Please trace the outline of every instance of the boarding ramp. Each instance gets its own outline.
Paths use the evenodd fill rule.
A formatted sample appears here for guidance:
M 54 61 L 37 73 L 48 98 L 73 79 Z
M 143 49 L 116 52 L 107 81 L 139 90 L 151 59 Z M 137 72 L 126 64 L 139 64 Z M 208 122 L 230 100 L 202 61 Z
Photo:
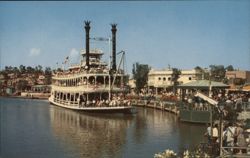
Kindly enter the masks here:
M 209 97 L 202 93 L 198 92 L 194 95 L 197 97 L 199 97 L 211 104 L 215 106 L 219 105 L 217 104 L 219 103 L 215 100 Z

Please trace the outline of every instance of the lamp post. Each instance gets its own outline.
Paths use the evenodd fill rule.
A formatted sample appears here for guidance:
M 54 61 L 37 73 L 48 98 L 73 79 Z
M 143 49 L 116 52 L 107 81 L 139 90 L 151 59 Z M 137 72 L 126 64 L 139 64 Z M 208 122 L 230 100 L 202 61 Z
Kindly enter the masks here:
M 209 72 L 209 90 L 208 94 L 211 99 L 212 97 L 212 90 L 211 75 L 211 69 Z M 211 131 L 211 136 L 213 136 L 213 122 L 212 115 L 213 115 L 212 111 L 213 109 L 211 105 L 210 108 L 210 117 Z
M 219 125 L 220 129 L 220 137 L 219 141 L 220 145 L 219 143 L 220 147 L 220 151 L 219 149 L 220 153 L 219 153 L 221 158 L 222 154 L 223 142 L 223 113 L 224 105 L 222 104 L 220 104 L 218 108 L 219 108 L 220 122 L 220 127 Z

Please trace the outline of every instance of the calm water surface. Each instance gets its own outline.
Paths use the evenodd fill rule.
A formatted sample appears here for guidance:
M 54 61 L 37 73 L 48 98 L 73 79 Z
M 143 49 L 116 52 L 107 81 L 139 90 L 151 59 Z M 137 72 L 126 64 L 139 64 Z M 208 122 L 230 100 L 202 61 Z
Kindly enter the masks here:
M 0 157 L 5 158 L 16 158 L 20 157 L 27 158 L 98 158 L 102 157 L 107 158 L 119 157 L 126 158 L 151 158 L 155 153 L 169 149 L 173 149 L 178 152 L 188 148 L 194 148 L 199 142 L 204 141 L 203 133 L 206 127 L 203 125 L 195 125 L 184 123 L 180 123 L 175 115 L 163 111 L 143 108 L 137 108 L 138 113 L 133 115 L 115 114 L 92 114 L 82 113 L 50 105 L 47 101 L 35 100 L 0 98 Z

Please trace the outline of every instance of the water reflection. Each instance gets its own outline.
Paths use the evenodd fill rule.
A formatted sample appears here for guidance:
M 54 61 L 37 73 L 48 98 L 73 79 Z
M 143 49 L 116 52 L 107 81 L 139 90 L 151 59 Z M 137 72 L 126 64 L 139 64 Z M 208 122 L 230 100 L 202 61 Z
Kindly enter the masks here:
M 206 130 L 206 126 L 201 124 L 197 124 L 183 123 L 178 123 L 178 124 L 177 128 L 181 129 L 179 131 L 179 151 L 182 151 L 186 149 L 191 149 L 191 150 L 197 147 L 199 143 L 207 141 L 206 140 L 204 136 L 205 130 Z
M 129 136 L 132 137 L 127 140 L 128 148 L 125 152 L 125 157 L 139 157 L 143 158 L 148 157 L 153 157 L 154 154 L 160 151 L 167 149 L 172 149 L 178 152 L 182 151 L 188 148 L 194 148 L 203 138 L 203 133 L 205 129 L 205 125 L 198 125 L 190 124 L 179 122 L 178 117 L 175 115 L 167 112 L 154 109 L 142 108 L 138 108 L 138 113 L 133 121 L 133 125 L 131 129 L 132 131 Z
M 186 148 L 193 147 L 203 140 L 203 135 L 206 125 L 196 125 L 179 122 L 177 117 L 170 113 L 154 109 L 138 108 L 138 113 L 134 115 L 97 114 L 89 114 L 77 112 L 51 105 L 47 102 L 35 100 L 24 100 L 18 99 L 0 98 L 0 156 L 11 158 L 22 157 L 29 158 L 38 157 L 55 158 L 53 157 L 68 158 L 121 157 L 152 158 L 155 153 L 168 149 L 173 149 L 177 152 Z
M 52 130 L 55 136 L 60 140 L 70 153 L 74 153 L 76 157 L 83 157 L 81 158 L 90 157 L 122 157 L 123 145 L 126 143 L 127 129 L 130 126 L 133 119 L 133 115 L 113 114 L 89 114 L 77 112 L 53 106 L 50 109 L 51 124 Z M 77 150 L 74 152 L 69 150 Z

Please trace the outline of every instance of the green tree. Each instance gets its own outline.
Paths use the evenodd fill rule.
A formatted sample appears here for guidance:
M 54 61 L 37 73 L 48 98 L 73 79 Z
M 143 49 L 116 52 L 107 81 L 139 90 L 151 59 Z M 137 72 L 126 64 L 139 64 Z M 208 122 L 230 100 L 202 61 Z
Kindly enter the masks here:
M 13 71 L 13 67 L 11 66 L 5 66 L 5 71 L 8 75 L 8 73 L 12 73 Z
M 20 73 L 23 74 L 26 72 L 26 67 L 24 65 L 20 65 L 19 68 Z
M 24 91 L 26 88 L 27 90 L 28 82 L 27 80 L 19 80 L 17 83 L 16 88 L 17 86 L 17 90 L 22 91 Z
M 18 68 L 17 67 L 13 67 L 13 73 L 15 73 L 17 77 L 20 77 L 20 72 Z
M 173 84 L 173 93 L 176 94 L 176 88 L 179 83 L 178 80 L 180 76 L 181 72 L 180 70 L 176 68 L 172 68 L 172 71 L 171 80 Z
M 57 68 L 56 71 L 61 72 L 63 72 L 62 68 Z
M 146 64 L 139 64 L 137 61 L 134 65 L 133 63 L 133 67 L 132 74 L 133 72 L 133 77 L 135 80 L 136 89 L 135 89 L 138 94 L 142 88 L 143 89 L 147 84 L 148 78 L 148 73 L 150 69 L 150 67 Z
M 29 65 L 26 69 L 27 73 L 29 73 L 30 74 L 35 72 L 35 69 L 30 66 Z
M 39 65 L 35 67 L 35 72 L 36 74 L 40 74 L 43 73 L 42 67 L 43 66 Z
M 210 65 L 209 68 L 210 66 L 211 80 L 221 82 L 223 82 L 225 78 L 225 73 L 226 71 L 223 65 Z
M 45 84 L 47 85 L 51 84 L 51 81 L 52 71 L 50 67 L 46 67 L 45 70 Z
M 197 66 L 194 68 L 196 72 L 197 72 L 196 77 L 197 80 L 201 80 L 204 79 L 205 80 L 209 80 L 209 71 L 207 71 L 207 70 L 200 67 L 201 66 Z
M 234 71 L 234 69 L 232 65 L 230 65 L 225 68 L 227 71 Z
M 201 67 L 197 66 L 194 68 L 197 73 L 196 74 L 196 79 L 199 80 L 203 79 L 204 71 Z

